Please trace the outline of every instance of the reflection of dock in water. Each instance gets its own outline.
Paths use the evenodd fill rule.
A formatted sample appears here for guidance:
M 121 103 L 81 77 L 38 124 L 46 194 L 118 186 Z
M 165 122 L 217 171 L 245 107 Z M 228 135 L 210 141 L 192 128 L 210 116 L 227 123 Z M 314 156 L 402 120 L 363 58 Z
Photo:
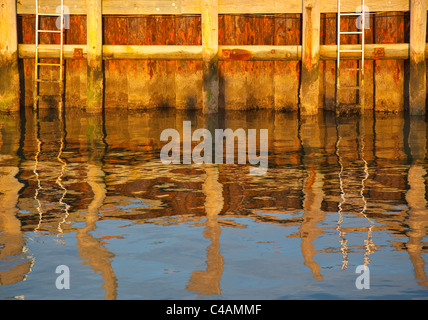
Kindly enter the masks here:
M 206 269 L 195 271 L 191 274 L 188 285 L 185 287 L 190 291 L 192 291 L 200 295 L 217 295 L 221 294 L 220 282 L 223 271 L 224 260 L 220 250 L 220 243 L 221 227 L 217 221 L 218 215 L 222 210 L 224 203 L 224 199 L 222 194 L 223 190 L 222 184 L 218 182 L 219 176 L 219 167 L 216 165 L 204 165 L 206 176 L 202 189 L 206 198 L 205 203 L 206 217 L 204 237 L 212 243 L 207 247 L 206 262 Z
M 22 224 L 18 217 L 18 204 L 20 193 L 24 186 L 18 179 L 20 163 L 20 159 L 18 155 L 21 151 L 20 134 L 22 122 L 16 120 L 11 116 L 10 122 L 0 122 L 0 163 L 0 262 L 1 267 L 0 274 L 0 286 L 14 284 L 25 280 L 27 274 L 31 272 L 34 263 L 34 259 L 27 250 L 26 246 L 26 242 L 22 228 Z M 7 139 L 2 133 L 8 134 Z
M 224 125 L 233 129 L 248 124 L 257 127 L 268 127 L 271 136 L 269 141 L 270 149 L 269 169 L 265 176 L 248 176 L 248 167 L 235 165 L 205 166 L 163 166 L 158 158 L 160 129 L 166 125 L 173 128 L 186 119 L 183 115 L 168 115 L 164 124 L 147 114 L 114 118 L 114 114 L 109 114 L 109 124 L 102 118 L 83 118 L 67 115 L 62 132 L 57 130 L 58 122 L 41 117 L 38 122 L 28 117 L 23 148 L 19 170 L 3 169 L 2 178 L 12 180 L 14 174 L 23 183 L 16 193 L 16 210 L 2 209 L 14 213 L 22 232 L 35 230 L 54 235 L 75 231 L 78 237 L 80 257 L 102 275 L 107 298 L 115 299 L 117 280 L 110 261 L 114 256 L 101 241 L 92 235 L 98 221 L 113 219 L 121 219 L 141 223 L 161 223 L 163 218 L 178 217 L 167 221 L 172 223 L 186 217 L 196 220 L 206 218 L 204 237 L 210 241 L 206 254 L 206 269 L 194 271 L 189 280 L 187 288 L 202 295 L 221 294 L 220 281 L 224 263 L 220 250 L 221 227 L 245 227 L 238 218 L 245 217 L 261 223 L 269 223 L 299 230 L 291 236 L 300 238 L 300 248 L 304 263 L 315 279 L 322 280 L 324 266 L 317 264 L 317 256 L 326 252 L 342 258 L 341 267 L 347 267 L 351 253 L 362 253 L 364 260 L 356 263 L 368 265 L 375 250 L 374 242 L 376 231 L 391 231 L 409 236 L 404 243 L 397 241 L 391 244 L 395 250 L 407 251 L 415 270 L 415 277 L 422 284 L 426 281 L 425 264 L 421 254 L 426 252 L 423 239 L 426 235 L 425 154 L 426 132 L 413 121 L 408 141 L 413 161 L 407 173 L 407 153 L 403 145 L 404 138 L 399 118 L 378 117 L 347 120 L 336 127 L 326 123 L 328 119 L 316 118 L 298 122 L 298 117 L 277 113 L 273 122 L 253 118 L 241 119 L 238 115 Z M 320 238 L 330 236 L 330 228 L 341 243 L 318 249 L 317 242 Z M 351 233 L 360 233 L 366 238 L 358 243 L 349 243 Z M 409 210 L 392 208 L 392 204 L 405 207 L 407 202 Z M 330 217 L 338 218 L 331 226 Z M 218 219 L 221 211 L 221 216 L 233 219 Z M 347 227 L 352 218 L 354 224 Z M 401 197 L 406 192 L 405 202 Z
M 412 162 L 408 171 L 407 178 L 410 187 L 406 194 L 406 200 L 409 208 L 406 222 L 409 226 L 409 231 L 407 232 L 408 238 L 406 245 L 410 260 L 414 269 L 415 279 L 420 285 L 428 288 L 428 279 L 425 270 L 426 263 L 422 256 L 423 242 L 423 238 L 427 235 L 428 225 L 428 213 L 426 197 L 426 186 L 425 179 L 427 172 L 423 166 L 426 155 L 426 124 L 423 119 L 411 118 L 410 123 L 410 131 L 408 139 L 411 154 Z
M 367 208 L 367 201 L 365 195 L 366 182 L 369 177 L 368 163 L 365 156 L 365 143 L 366 138 L 365 131 L 365 120 L 363 116 L 358 123 L 358 127 L 353 130 L 347 125 L 337 124 L 337 136 L 336 151 L 337 161 L 339 165 L 339 171 L 338 175 L 340 191 L 340 201 L 338 205 L 338 220 L 336 226 L 339 234 L 342 256 L 342 269 L 347 269 L 349 262 L 349 254 L 350 250 L 346 236 L 346 232 L 342 226 L 345 217 L 351 213 L 355 214 L 359 217 L 363 217 L 370 225 L 363 229 L 367 229 L 367 236 L 364 242 L 364 254 L 363 265 L 367 266 L 370 262 L 369 256 L 374 252 L 375 247 L 372 238 L 372 234 L 374 223 L 366 214 Z M 346 135 L 358 142 L 354 149 L 349 145 L 344 146 L 344 152 L 341 149 L 342 135 Z M 347 155 L 344 159 L 342 152 Z
M 103 170 L 103 162 L 107 146 L 105 143 L 105 135 L 102 121 L 102 117 L 94 115 L 88 118 L 90 131 L 87 135 L 87 152 L 88 156 L 87 167 L 87 175 L 86 180 L 93 194 L 92 201 L 88 204 L 87 211 L 84 215 L 85 226 L 77 229 L 76 236 L 79 255 L 83 261 L 82 263 L 90 266 L 94 272 L 101 275 L 103 282 L 102 288 L 105 290 L 105 300 L 113 300 L 117 298 L 117 279 L 112 264 L 111 259 L 115 256 L 102 243 L 102 239 L 96 238 L 90 233 L 96 229 L 96 224 L 99 219 L 101 209 L 106 198 L 107 193 L 107 189 L 105 181 L 105 174 Z
M 319 264 L 313 259 L 318 252 L 315 248 L 315 242 L 318 237 L 324 233 L 323 228 L 319 225 L 325 220 L 325 213 L 321 207 L 325 196 L 323 191 L 324 177 L 320 170 L 321 164 L 321 154 L 324 152 L 322 140 L 325 135 L 317 118 L 310 121 L 309 119 L 302 123 L 299 133 L 301 139 L 303 155 L 302 159 L 306 176 L 303 182 L 302 190 L 303 192 L 303 219 L 300 226 L 301 250 L 305 265 L 311 270 L 313 277 L 317 280 L 323 280 Z
M 43 144 L 44 139 L 41 135 L 44 123 L 39 117 L 39 113 L 35 111 L 33 120 L 36 148 L 34 156 L 34 166 L 33 171 L 36 182 L 36 186 L 33 197 L 36 202 L 37 211 L 39 216 L 37 225 L 34 229 L 35 232 L 44 231 L 56 233 L 57 237 L 56 241 L 59 243 L 64 243 L 62 238 L 63 232 L 62 226 L 66 221 L 69 215 L 70 205 L 64 201 L 68 191 L 63 181 L 68 163 L 63 158 L 63 154 L 66 141 L 66 126 L 63 118 L 63 114 L 59 113 L 57 121 L 53 121 L 52 126 L 58 125 L 58 130 L 54 130 L 59 133 L 59 137 L 52 141 L 49 135 L 47 145 L 52 144 L 57 145 L 59 141 L 59 149 L 56 156 L 51 155 L 55 150 L 53 145 L 47 147 L 48 155 L 44 155 Z M 53 231 L 54 225 L 56 225 L 55 231 Z M 59 198 L 57 201 L 53 200 Z M 62 191 L 59 192 L 58 188 Z

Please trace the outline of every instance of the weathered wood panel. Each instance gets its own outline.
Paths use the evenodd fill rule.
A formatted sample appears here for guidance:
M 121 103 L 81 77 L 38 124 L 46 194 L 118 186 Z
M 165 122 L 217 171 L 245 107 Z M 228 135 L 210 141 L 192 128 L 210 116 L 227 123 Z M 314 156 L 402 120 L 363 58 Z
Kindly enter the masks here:
M 180 16 L 172 17 L 157 15 L 158 16 L 126 17 L 104 16 L 104 44 L 106 86 L 106 107 L 128 106 L 128 108 L 149 108 L 167 106 L 175 106 L 181 109 L 201 107 L 202 82 L 201 61 L 179 61 L 184 54 L 186 60 L 202 60 L 200 24 L 200 17 L 190 16 Z M 134 58 L 141 59 L 151 59 L 135 61 Z M 118 55 L 121 60 L 114 60 Z M 160 46 L 163 50 L 157 50 Z
M 65 59 L 65 66 L 66 82 L 65 91 L 65 101 L 66 105 L 78 107 L 86 106 L 87 88 L 87 54 L 86 45 L 87 39 L 86 16 L 80 16 L 70 16 L 70 29 L 66 29 L 65 38 L 67 44 L 74 47 L 70 52 L 73 59 Z
M 373 109 L 374 103 L 374 63 L 373 58 L 371 59 L 366 58 L 366 53 L 365 51 L 364 74 L 364 109 Z M 369 22 L 368 29 L 365 29 L 365 40 L 366 46 L 370 47 L 374 42 L 374 18 L 372 14 L 367 22 Z
M 106 83 L 106 107 L 144 108 L 175 105 L 178 109 L 200 108 L 202 104 L 202 66 L 201 15 L 179 16 L 155 15 L 157 16 L 104 16 L 104 42 L 103 49 Z M 251 16 L 219 15 L 220 94 L 226 109 L 246 109 L 250 107 L 273 108 L 280 110 L 296 110 L 298 99 L 296 92 L 299 86 L 301 51 L 300 36 L 301 14 L 286 14 L 273 16 L 265 15 Z M 389 96 L 391 91 L 388 81 L 394 80 L 393 74 L 397 74 L 404 87 L 404 73 L 400 66 L 405 61 L 392 61 L 392 59 L 404 60 L 409 58 L 409 43 L 403 43 L 407 28 L 394 26 L 404 17 L 402 13 L 375 14 L 366 33 L 366 75 L 365 79 L 366 101 L 374 100 L 366 97 L 374 92 L 373 81 L 377 80 L 376 91 L 388 90 L 384 97 Z M 64 54 L 66 59 L 66 105 L 84 106 L 86 99 L 86 16 L 71 15 L 70 28 L 66 30 Z M 320 59 L 326 60 L 320 71 L 320 99 L 328 109 L 329 101 L 334 100 L 336 47 L 335 42 L 336 17 L 332 14 L 322 16 Z M 31 14 L 19 16 L 19 57 L 23 58 L 26 104 L 32 104 L 32 93 L 34 45 L 34 18 Z M 390 60 L 391 64 L 384 68 L 386 77 L 381 77 L 370 69 Z M 54 28 L 55 19 L 47 18 L 44 27 Z M 348 53 L 348 59 L 355 59 L 359 53 Z M 54 43 L 54 35 L 48 35 L 47 42 Z M 387 18 L 392 18 L 387 24 L 378 22 Z M 48 55 L 42 51 L 42 56 L 48 58 L 53 57 Z M 178 59 L 174 61 L 164 61 L 172 58 Z M 149 61 L 135 59 L 155 59 Z M 371 44 L 375 39 L 377 43 Z M 393 34 L 388 34 L 391 29 Z
M 300 63 L 297 61 L 275 61 L 274 66 L 273 82 L 274 88 L 274 106 L 275 110 L 297 111 L 298 107 L 299 99 L 300 69 Z M 301 33 L 301 14 L 283 14 L 275 17 L 274 45 L 300 45 Z M 301 48 L 299 48 L 294 52 L 290 52 L 284 53 L 285 58 L 301 55 Z M 278 53 L 278 49 L 271 49 Z
M 175 79 L 176 99 L 176 108 L 181 109 L 195 109 L 202 104 L 202 94 L 201 90 L 202 86 L 202 61 L 176 61 Z M 182 17 L 176 17 L 176 45 L 181 45 L 188 44 L 194 51 L 194 47 L 198 48 L 198 55 L 202 60 L 202 51 L 200 47 L 202 42 L 201 31 L 201 16 L 184 16 Z
M 270 109 L 273 108 L 274 102 L 274 88 L 273 84 L 274 66 L 274 62 L 270 61 L 250 61 L 245 64 L 247 83 L 247 108 L 262 109 L 266 108 Z M 250 16 L 245 16 L 245 45 L 273 45 L 274 37 L 274 24 L 275 20 L 272 16 L 258 15 L 254 15 Z
M 375 80 L 375 103 L 374 108 L 376 111 L 399 112 L 404 110 L 404 61 L 396 60 L 377 60 L 375 63 L 375 72 L 374 76 Z M 376 43 L 400 43 L 404 42 L 404 14 L 399 12 L 392 13 L 381 13 L 374 16 L 375 40 Z
M 245 62 L 241 61 L 227 61 L 219 62 L 220 90 L 220 101 L 223 101 L 224 105 L 224 109 L 247 109 L 247 84 L 245 68 Z M 245 30 L 245 17 L 241 16 L 226 15 L 220 16 L 219 23 L 219 45 L 233 45 L 244 44 Z

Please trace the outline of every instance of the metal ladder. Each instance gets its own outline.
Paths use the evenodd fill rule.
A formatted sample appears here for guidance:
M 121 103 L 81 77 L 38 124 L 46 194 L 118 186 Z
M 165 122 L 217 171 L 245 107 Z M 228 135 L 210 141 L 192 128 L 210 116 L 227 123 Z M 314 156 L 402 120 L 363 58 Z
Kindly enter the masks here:
M 61 0 L 61 8 L 60 13 L 39 13 L 39 0 L 36 0 L 36 17 L 35 40 L 35 63 L 34 86 L 34 109 L 37 109 L 39 100 L 41 96 L 39 93 L 39 83 L 47 83 L 51 82 L 55 83 L 59 83 L 60 109 L 62 109 L 64 89 L 64 62 L 63 55 L 64 33 L 64 7 L 63 0 Z M 39 29 L 39 24 L 42 16 L 59 17 L 61 21 L 59 30 L 43 30 Z M 59 80 L 41 79 L 39 77 L 39 66 L 52 66 L 59 67 Z M 60 59 L 60 63 L 43 63 L 39 61 L 39 50 L 53 50 L 59 52 L 59 57 L 54 57 Z M 39 33 L 60 33 L 60 44 L 39 44 Z
M 345 13 L 341 13 L 341 0 L 338 0 L 337 7 L 337 61 L 336 84 L 337 88 L 336 93 L 336 108 L 338 108 L 340 104 L 340 90 L 345 89 L 352 89 L 359 90 L 359 104 L 362 109 L 364 108 L 364 52 L 365 36 L 364 32 L 365 28 L 365 5 L 364 0 L 361 0 L 361 12 Z M 355 68 L 340 68 L 341 54 L 348 52 L 361 52 L 361 58 L 359 63 L 359 67 Z M 341 31 L 341 17 L 348 16 L 361 17 L 361 24 L 362 28 L 357 31 L 351 31 L 349 32 Z M 340 43 L 341 35 L 360 35 L 360 49 L 352 49 L 344 50 L 340 48 L 341 42 Z M 357 85 L 353 86 L 344 86 L 340 85 L 340 71 L 357 71 Z

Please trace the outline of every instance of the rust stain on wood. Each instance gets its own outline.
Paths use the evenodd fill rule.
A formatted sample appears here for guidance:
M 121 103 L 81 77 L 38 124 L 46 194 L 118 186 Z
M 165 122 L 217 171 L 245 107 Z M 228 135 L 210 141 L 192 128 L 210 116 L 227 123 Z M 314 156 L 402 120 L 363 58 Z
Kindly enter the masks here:
M 374 49 L 373 59 L 375 60 L 384 58 L 385 57 L 385 53 L 384 48 L 378 48 Z
M 250 60 L 251 58 L 251 52 L 247 50 L 239 49 L 226 49 L 222 51 L 222 57 L 223 59 L 228 61 L 239 60 Z
M 83 49 L 79 48 L 75 48 L 73 52 L 73 58 L 76 59 L 83 59 Z

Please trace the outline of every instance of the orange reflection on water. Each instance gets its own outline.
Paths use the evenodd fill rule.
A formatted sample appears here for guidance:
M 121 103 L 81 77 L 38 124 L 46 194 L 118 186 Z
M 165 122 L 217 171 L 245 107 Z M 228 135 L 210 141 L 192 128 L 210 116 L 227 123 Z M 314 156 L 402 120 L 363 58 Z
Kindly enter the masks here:
M 0 189 L 0 258 L 5 267 L 0 272 L 1 284 L 18 283 L 30 273 L 37 258 L 26 253 L 26 236 L 36 231 L 43 236 L 53 235 L 59 239 L 58 245 L 69 245 L 63 235 L 74 234 L 81 264 L 88 265 L 103 281 L 104 299 L 118 299 L 121 279 L 113 261 L 122 257 L 112 244 L 116 240 L 127 246 L 127 235 L 114 236 L 110 234 L 97 235 L 98 224 L 104 221 L 126 221 L 133 225 L 156 224 L 162 225 L 195 224 L 204 228 L 200 236 L 209 241 L 203 257 L 205 269 L 194 267 L 186 276 L 185 290 L 199 297 L 225 294 L 221 279 L 235 260 L 225 255 L 222 240 L 224 228 L 245 229 L 244 218 L 253 220 L 261 230 L 267 226 L 280 226 L 284 242 L 299 240 L 298 254 L 303 264 L 293 266 L 320 283 L 326 282 L 326 273 L 335 268 L 346 270 L 361 264 L 370 265 L 373 258 L 388 259 L 384 249 L 408 253 L 414 279 L 420 287 L 427 287 L 426 265 L 428 218 L 426 194 L 426 122 L 422 119 L 391 115 L 366 114 L 362 117 L 336 118 L 331 113 L 301 120 L 296 114 L 276 113 L 268 111 L 232 112 L 206 118 L 198 114 L 164 110 L 145 112 L 108 112 L 101 116 L 88 116 L 78 110 L 69 110 L 60 118 L 51 110 L 41 109 L 38 116 L 29 111 L 23 116 L 6 116 L 1 118 Z M 248 176 L 248 165 L 161 165 L 159 152 L 164 143 L 158 140 L 163 129 L 174 128 L 181 132 L 183 121 L 192 121 L 193 128 L 269 129 L 269 169 L 264 176 Z M 274 243 L 255 234 L 255 243 Z M 163 234 L 154 234 L 153 242 L 161 243 Z M 297 255 L 293 248 L 282 247 L 286 251 Z M 260 254 L 261 247 L 254 247 L 255 255 Z M 109 244 L 102 239 L 112 239 Z

